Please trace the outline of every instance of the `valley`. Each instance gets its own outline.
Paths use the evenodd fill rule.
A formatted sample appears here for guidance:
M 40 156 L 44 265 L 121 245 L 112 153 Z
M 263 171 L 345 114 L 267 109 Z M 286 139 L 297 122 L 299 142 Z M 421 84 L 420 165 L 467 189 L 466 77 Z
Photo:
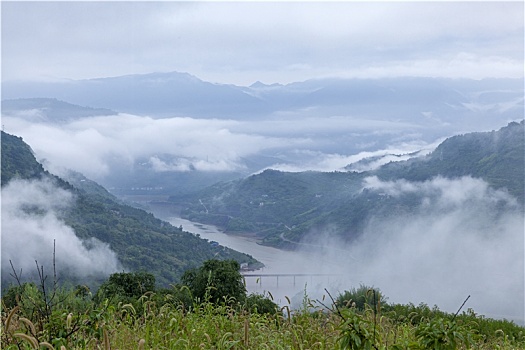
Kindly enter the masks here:
M 248 232 L 257 235 L 262 244 L 288 249 L 293 249 L 316 242 L 316 231 L 330 230 L 333 237 L 348 243 L 358 240 L 373 217 L 409 216 L 415 215 L 425 201 L 438 205 L 440 193 L 447 195 L 449 184 L 481 181 L 494 190 L 501 190 L 518 201 L 520 208 L 524 202 L 524 188 L 523 183 L 525 166 L 523 156 L 525 134 L 523 122 L 511 123 L 497 131 L 460 135 L 447 139 L 426 156 L 403 161 L 390 162 L 375 170 L 358 172 L 352 171 L 340 172 L 286 172 L 274 170 L 267 170 L 236 181 L 222 182 L 191 195 L 171 196 L 168 200 L 182 208 L 181 216 L 191 220 L 216 225 L 230 234 Z M 435 186 L 434 193 L 424 193 L 424 187 Z M 503 207 L 491 215 L 497 216 L 510 208 Z M 400 190 L 390 190 L 398 185 Z M 437 214 L 443 210 L 435 208 Z M 459 187 L 453 191 L 462 191 Z
M 75 89 L 67 89 L 69 83 L 46 84 L 47 91 L 82 105 L 51 98 L 32 98 L 20 95 L 6 101 L 1 119 L 6 130 L 22 135 L 25 146 L 9 136 L 2 136 L 2 190 L 8 200 L 26 187 L 25 195 L 11 207 L 3 205 L 3 245 L 16 252 L 19 226 L 27 237 L 42 244 L 27 247 L 39 261 L 50 263 L 52 237 L 61 237 L 57 242 L 65 274 L 72 283 L 86 279 L 96 287 L 110 272 L 148 270 L 162 287 L 178 281 L 187 270 L 211 258 L 234 259 L 244 266 L 279 277 L 248 278 L 253 291 L 274 293 L 280 302 L 287 296 L 300 298 L 301 288 L 313 295 L 327 287 L 337 292 L 362 283 L 380 287 L 394 302 L 424 302 L 451 311 L 465 294 L 471 294 L 474 308 L 494 317 L 521 319 L 522 301 L 495 306 L 490 297 L 502 288 L 514 295 L 523 295 L 523 262 L 524 144 L 524 122 L 520 117 L 522 88 L 519 79 L 460 81 L 442 79 L 318 80 L 271 87 L 258 84 L 251 87 L 212 85 L 186 74 L 166 73 L 77 82 Z M 181 93 L 185 85 L 201 101 L 212 92 L 229 99 L 213 117 L 167 95 Z M 94 101 L 71 99 L 77 88 L 119 89 L 124 83 L 134 87 L 112 103 L 85 107 Z M 151 87 L 151 95 L 142 95 L 143 107 L 154 101 L 157 108 L 148 115 L 134 115 L 132 92 Z M 258 113 L 247 115 L 227 113 L 240 92 L 247 109 Z M 2 254 L 2 281 L 8 281 L 10 254 Z M 31 273 L 33 259 L 16 256 L 19 265 Z M 36 195 L 46 199 L 32 211 L 27 211 Z M 92 268 L 78 268 L 76 256 L 81 256 Z M 212 236 L 201 227 L 217 227 Z M 339 276 L 305 277 L 308 273 Z M 286 274 L 295 274 L 295 285 L 283 287 L 294 278 Z M 53 192 L 63 194 L 68 200 L 54 198 Z M 455 284 L 455 290 L 439 288 Z
M 351 2 L 6 1 L 1 4 L 2 39 L 1 100 L 0 344 L 5 350 L 35 349 L 65 350 L 156 349 L 312 349 L 407 350 L 525 349 L 525 115 L 523 2 Z
M 50 217 L 59 225 L 47 226 L 36 236 L 40 240 L 58 230 L 83 246 L 81 254 L 97 262 L 96 254 L 114 257 L 113 262 L 104 265 L 106 269 L 82 272 L 96 285 L 108 274 L 107 268 L 136 270 L 145 269 L 155 274 L 158 284 L 165 285 L 177 281 L 186 269 L 212 257 L 232 258 L 254 270 L 266 265 L 260 274 L 317 274 L 342 276 L 337 278 L 296 281 L 292 288 L 284 289 L 285 277 L 280 278 L 280 289 L 273 289 L 266 278 L 250 280 L 252 291 L 272 291 L 281 302 L 286 295 L 300 297 L 301 287 L 313 295 L 326 288 L 340 291 L 360 283 L 379 286 L 396 302 L 419 301 L 437 305 L 446 310 L 452 310 L 465 293 L 474 295 L 473 306 L 490 316 L 518 319 L 523 308 L 512 302 L 496 305 L 490 302 L 491 296 L 502 288 L 515 295 L 523 293 L 523 250 L 523 176 L 524 123 L 511 122 L 497 130 L 456 135 L 436 145 L 434 151 L 385 163 L 371 169 L 358 171 L 350 167 L 328 172 L 310 170 L 291 172 L 269 169 L 232 179 L 230 174 L 208 186 L 192 175 L 204 172 L 195 170 L 185 174 L 186 178 L 197 181 L 194 188 L 180 178 L 176 170 L 159 172 L 161 179 L 185 190 L 174 191 L 155 182 L 155 172 L 150 170 L 147 190 L 124 192 L 114 188 L 109 191 L 81 173 L 60 170 L 61 177 L 53 175 L 37 162 L 31 149 L 18 138 L 2 133 L 2 184 L 6 199 L 17 191 L 11 184 L 11 179 L 30 181 L 18 183 L 19 187 L 35 186 L 35 192 L 11 209 L 3 205 L 5 233 L 21 225 L 22 217 L 38 221 Z M 74 199 L 49 207 L 36 207 L 44 216 L 35 215 L 26 209 L 35 193 L 54 203 L 55 199 L 48 194 L 54 186 L 74 194 Z M 216 225 L 221 236 L 221 240 L 201 229 Z M 17 243 L 16 236 L 3 235 L 4 247 Z M 437 286 L 456 285 L 456 290 L 438 293 Z M 64 273 L 74 281 L 79 281 L 72 267 Z M 7 268 L 12 255 L 3 254 L 2 266 Z M 38 252 L 39 261 L 49 261 L 49 253 Z M 25 233 L 30 238 L 38 232 L 32 229 Z M 68 248 L 58 243 L 64 257 Z M 39 182 L 44 178 L 52 179 L 49 184 Z M 7 277 L 9 272 L 4 269 L 1 275 Z M 205 174 L 211 181 L 213 173 Z M 230 244 L 240 250 L 227 248 Z

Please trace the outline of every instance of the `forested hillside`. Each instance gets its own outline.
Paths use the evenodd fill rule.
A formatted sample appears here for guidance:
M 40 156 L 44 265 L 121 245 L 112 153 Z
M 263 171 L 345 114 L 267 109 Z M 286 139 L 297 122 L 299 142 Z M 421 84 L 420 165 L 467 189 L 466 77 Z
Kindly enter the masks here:
M 85 241 L 92 237 L 108 244 L 116 254 L 123 267 L 129 271 L 144 270 L 154 274 L 159 284 L 164 285 L 178 281 L 185 270 L 201 265 L 203 261 L 213 258 L 234 259 L 241 263 L 245 262 L 255 266 L 259 263 L 249 256 L 221 246 L 213 247 L 205 240 L 156 218 L 150 214 L 122 203 L 100 186 L 79 174 L 71 174 L 69 182 L 46 172 L 36 160 L 29 146 L 20 138 L 2 132 L 2 190 L 16 179 L 23 181 L 41 181 L 47 178 L 58 188 L 70 191 L 74 198 L 73 205 L 57 213 L 58 218 L 74 229 L 76 236 Z M 23 241 L 25 232 L 6 232 L 2 229 L 2 241 L 7 236 L 15 234 Z M 33 207 L 25 210 L 32 215 L 43 215 L 44 209 Z M 5 282 L 9 277 L 5 269 L 9 266 L 2 266 L 2 281 Z M 8 219 L 3 216 L 3 222 Z M 48 237 L 52 241 L 54 237 Z
M 392 163 L 383 166 L 377 173 L 379 177 L 385 179 L 402 178 L 415 181 L 423 181 L 439 175 L 449 178 L 455 178 L 468 175 L 485 180 L 495 188 L 505 188 L 522 203 L 524 202 L 524 171 L 525 167 L 524 122 L 513 122 L 497 131 L 460 135 L 449 138 L 439 145 L 429 156 L 422 160 L 410 160 L 406 162 Z
M 229 232 L 243 232 L 256 233 L 264 244 L 293 249 L 310 231 L 330 229 L 338 236 L 350 241 L 358 237 L 366 225 L 372 213 L 376 216 L 383 216 L 408 214 L 421 205 L 423 199 L 418 193 L 409 193 L 402 196 L 392 196 L 380 191 L 367 189 L 365 179 L 375 178 L 379 181 L 395 181 L 424 182 L 440 177 L 447 179 L 458 179 L 465 176 L 486 181 L 492 188 L 510 193 L 522 206 L 524 202 L 524 121 L 520 123 L 513 122 L 497 131 L 459 135 L 446 140 L 427 156 L 406 161 L 387 164 L 375 171 L 361 172 L 313 172 L 291 173 L 269 170 L 242 180 L 217 184 L 193 196 L 171 197 L 171 201 L 185 205 L 183 215 L 194 221 L 215 224 Z
M 13 178 L 29 179 L 38 178 L 46 173 L 41 164 L 37 162 L 30 147 L 23 142 L 22 138 L 10 135 L 2 131 L 1 134 L 1 185 L 4 186 Z

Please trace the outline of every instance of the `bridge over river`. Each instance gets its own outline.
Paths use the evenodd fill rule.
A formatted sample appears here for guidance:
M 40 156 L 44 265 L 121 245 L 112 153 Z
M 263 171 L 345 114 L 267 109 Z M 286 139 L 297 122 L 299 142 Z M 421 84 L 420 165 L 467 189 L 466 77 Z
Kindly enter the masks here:
M 258 273 L 243 273 L 243 278 L 254 278 L 256 279 L 255 283 L 261 287 L 263 283 L 263 279 L 267 280 L 270 279 L 276 283 L 275 286 L 279 287 L 279 278 L 283 283 L 283 279 L 287 282 L 295 287 L 298 279 L 300 283 L 310 280 L 312 283 L 315 276 L 316 281 L 325 279 L 327 283 L 330 283 L 330 278 L 336 279 L 340 278 L 344 275 L 340 274 L 335 274 L 313 273 Z

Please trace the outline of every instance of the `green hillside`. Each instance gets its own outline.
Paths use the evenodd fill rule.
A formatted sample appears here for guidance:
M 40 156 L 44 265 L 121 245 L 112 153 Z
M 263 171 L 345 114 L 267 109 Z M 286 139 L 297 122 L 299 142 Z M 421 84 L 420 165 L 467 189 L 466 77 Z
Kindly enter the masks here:
M 157 218 L 146 212 L 122 203 L 102 187 L 78 174 L 72 174 L 70 183 L 46 172 L 36 160 L 29 146 L 20 138 L 2 132 L 2 186 L 6 185 L 13 179 L 30 179 L 49 178 L 59 187 L 71 191 L 75 196 L 75 204 L 70 208 L 58 214 L 65 223 L 74 229 L 77 236 L 82 239 L 93 237 L 109 244 L 116 253 L 123 267 L 132 271 L 144 270 L 154 274 L 160 286 L 177 282 L 185 270 L 201 265 L 204 261 L 213 258 L 234 259 L 241 263 L 245 262 L 256 267 L 259 263 L 251 257 L 225 247 L 213 247 L 207 241 Z M 76 187 L 72 183 L 82 184 Z
M 217 225 L 228 232 L 243 232 L 256 233 L 264 244 L 293 249 L 311 230 L 332 228 L 333 232 L 346 240 L 353 240 L 359 236 L 371 215 L 399 215 L 409 213 L 420 204 L 421 199 L 415 194 L 395 198 L 373 191 L 363 190 L 363 181 L 366 177 L 375 176 L 382 180 L 427 181 L 439 176 L 451 179 L 467 176 L 483 179 L 495 188 L 507 191 L 523 205 L 524 199 L 524 149 L 524 122 L 518 123 L 514 122 L 497 131 L 467 134 L 449 138 L 427 157 L 387 164 L 375 171 L 363 172 L 334 172 L 330 173 L 314 172 L 291 173 L 269 170 L 242 180 L 217 184 L 191 196 L 170 197 L 171 201 L 184 206 L 182 214 L 191 220 Z
M 513 122 L 497 131 L 460 135 L 449 138 L 442 143 L 424 160 L 413 160 L 405 162 L 393 163 L 384 166 L 377 172 L 379 177 L 385 179 L 403 178 L 414 181 L 423 181 L 439 175 L 449 178 L 455 178 L 468 175 L 485 180 L 495 188 L 500 189 L 504 188 L 522 203 L 524 202 L 524 194 L 525 144 L 524 120 L 519 123 Z
M 31 179 L 38 178 L 44 174 L 45 172 L 41 164 L 37 162 L 29 145 L 23 142 L 22 138 L 8 134 L 2 131 L 1 134 L 1 185 L 3 186 L 9 182 L 12 178 Z

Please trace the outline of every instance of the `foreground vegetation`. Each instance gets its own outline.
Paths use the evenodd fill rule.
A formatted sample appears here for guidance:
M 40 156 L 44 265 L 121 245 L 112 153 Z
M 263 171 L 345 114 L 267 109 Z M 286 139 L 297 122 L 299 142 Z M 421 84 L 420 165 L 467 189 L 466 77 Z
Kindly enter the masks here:
M 156 289 L 153 275 L 145 273 L 121 273 L 112 275 L 93 295 L 84 285 L 71 288 L 60 287 L 54 282 L 48 286 L 43 275 L 39 285 L 34 283 L 20 283 L 9 288 L 2 296 L 1 337 L 2 349 L 276 349 L 525 349 L 525 329 L 509 321 L 493 320 L 477 315 L 471 310 L 449 314 L 423 304 L 418 306 L 389 304 L 378 289 L 363 286 L 347 291 L 334 299 L 328 292 L 323 300 L 311 300 L 305 295 L 301 306 L 293 310 L 290 304 L 280 308 L 271 301 L 271 295 L 246 294 L 245 288 L 239 283 L 242 279 L 236 262 L 211 260 L 198 268 L 187 272 L 183 279 L 188 285 L 175 285 L 167 289 Z

